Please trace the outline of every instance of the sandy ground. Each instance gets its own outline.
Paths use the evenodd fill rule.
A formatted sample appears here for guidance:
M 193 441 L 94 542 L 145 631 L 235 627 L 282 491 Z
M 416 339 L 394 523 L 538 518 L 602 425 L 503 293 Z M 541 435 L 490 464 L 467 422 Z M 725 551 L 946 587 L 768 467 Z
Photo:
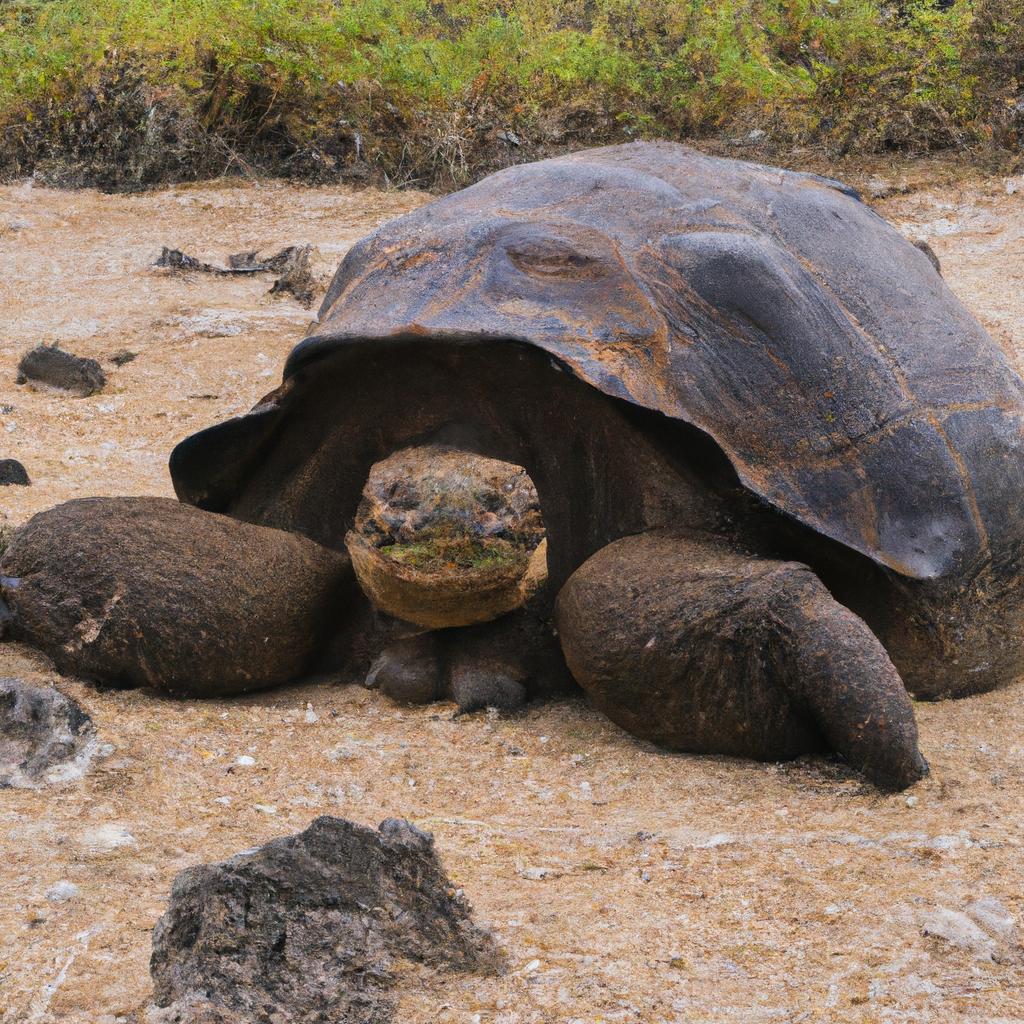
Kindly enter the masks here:
M 667 754 L 632 740 L 578 700 L 539 705 L 507 719 L 485 714 L 453 719 L 450 704 L 408 711 L 356 686 L 303 686 L 238 700 L 174 703 L 147 691 L 103 693 L 55 674 L 43 658 L 13 644 L 0 649 L 0 674 L 55 684 L 81 701 L 96 721 L 106 752 L 84 779 L 42 792 L 0 791 L 0 1022 L 95 1024 L 142 1020 L 149 993 L 150 934 L 177 872 L 301 829 L 318 813 L 341 814 L 366 824 L 401 815 L 434 832 L 447 868 L 508 951 L 512 970 L 503 978 L 411 976 L 402 996 L 400 1021 L 505 1024 L 572 1022 L 1024 1022 L 1024 966 L 1016 935 L 967 948 L 924 933 L 930 917 L 990 897 L 1024 920 L 1024 687 L 917 710 L 931 777 L 906 794 L 882 796 L 833 764 L 816 759 L 782 766 Z M 13 186 L 0 192 L 0 454 L 22 459 L 35 484 L 2 489 L 0 506 L 13 526 L 55 502 L 84 494 L 171 493 L 165 466 L 170 447 L 189 432 L 247 408 L 277 381 L 283 360 L 312 314 L 293 301 L 267 297 L 270 279 L 175 278 L 148 268 L 164 243 L 212 260 L 231 252 L 312 241 L 325 273 L 356 237 L 424 200 L 411 194 L 217 183 L 123 198 Z M 1000 179 L 918 188 L 879 205 L 909 233 L 929 238 L 953 286 L 1016 360 L 1024 350 L 1024 191 L 1010 195 Z M 139 358 L 119 369 L 108 364 L 108 389 L 84 400 L 13 385 L 18 355 L 41 340 L 101 359 L 127 347 Z M 60 879 L 80 887 L 74 899 L 54 904 L 44 895 Z

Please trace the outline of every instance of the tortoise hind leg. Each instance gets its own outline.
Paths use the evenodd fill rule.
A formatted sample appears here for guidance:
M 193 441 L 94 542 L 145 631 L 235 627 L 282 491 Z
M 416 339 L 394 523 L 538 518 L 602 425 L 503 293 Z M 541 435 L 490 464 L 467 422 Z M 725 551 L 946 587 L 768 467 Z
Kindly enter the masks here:
M 802 564 L 748 557 L 717 544 L 659 531 L 621 539 L 598 552 L 577 570 L 558 595 L 555 620 L 570 670 L 598 707 L 631 733 L 670 748 L 775 760 L 831 747 L 883 789 L 904 789 L 928 771 L 919 749 L 911 702 L 884 649 L 861 619 L 835 601 L 814 574 Z

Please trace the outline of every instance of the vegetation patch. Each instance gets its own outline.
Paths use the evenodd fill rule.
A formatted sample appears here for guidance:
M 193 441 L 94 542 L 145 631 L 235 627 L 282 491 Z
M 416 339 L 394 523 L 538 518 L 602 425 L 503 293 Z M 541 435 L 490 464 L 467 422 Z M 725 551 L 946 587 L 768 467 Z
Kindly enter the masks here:
M 403 544 L 399 543 L 382 546 L 379 551 L 387 557 L 415 569 L 439 571 L 465 571 L 517 569 L 521 571 L 525 570 L 531 552 L 504 539 L 476 540 L 455 534 L 447 535 L 435 535 L 419 542 Z
M 831 155 L 892 149 L 915 151 L 955 146 L 987 154 L 1013 154 L 1024 139 L 1024 13 L 1019 0 L 911 0 L 900 4 L 863 0 L 211 0 L 10 0 L 0 8 L 0 171 L 8 176 L 36 173 L 46 181 L 124 189 L 226 173 L 274 173 L 314 180 L 369 179 L 400 185 L 455 187 L 505 164 L 584 145 L 644 137 L 713 137 L 781 158 L 796 145 L 818 145 Z

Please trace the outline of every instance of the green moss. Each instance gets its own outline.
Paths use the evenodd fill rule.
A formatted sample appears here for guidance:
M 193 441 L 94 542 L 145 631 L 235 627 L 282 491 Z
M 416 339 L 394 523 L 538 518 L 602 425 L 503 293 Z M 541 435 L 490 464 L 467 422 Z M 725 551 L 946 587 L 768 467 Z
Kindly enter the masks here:
M 404 565 L 418 569 L 454 569 L 466 571 L 495 570 L 525 567 L 529 553 L 504 541 L 483 541 L 462 537 L 446 536 L 427 537 L 412 543 L 396 543 L 383 546 L 379 550 L 386 556 Z

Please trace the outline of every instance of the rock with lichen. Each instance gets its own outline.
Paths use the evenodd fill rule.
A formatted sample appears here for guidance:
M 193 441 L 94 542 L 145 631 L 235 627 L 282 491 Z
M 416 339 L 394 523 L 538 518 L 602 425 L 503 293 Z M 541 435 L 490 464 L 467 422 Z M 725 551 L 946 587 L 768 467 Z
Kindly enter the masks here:
M 423 965 L 438 970 L 491 973 L 504 969 L 504 959 L 490 935 L 473 924 L 468 905 L 446 876 L 430 836 L 405 821 L 388 819 L 376 830 L 326 815 L 315 820 L 303 833 L 278 839 L 222 863 L 189 868 L 175 878 L 168 908 L 154 930 L 151 972 L 154 983 L 153 1024 L 387 1024 L 394 1019 L 394 990 L 400 964 Z
M 86 770 L 95 750 L 95 730 L 88 715 L 75 701 L 51 687 L 31 686 L 15 678 L 1 678 L 0 683 L 0 788 L 34 788 L 78 777 Z

